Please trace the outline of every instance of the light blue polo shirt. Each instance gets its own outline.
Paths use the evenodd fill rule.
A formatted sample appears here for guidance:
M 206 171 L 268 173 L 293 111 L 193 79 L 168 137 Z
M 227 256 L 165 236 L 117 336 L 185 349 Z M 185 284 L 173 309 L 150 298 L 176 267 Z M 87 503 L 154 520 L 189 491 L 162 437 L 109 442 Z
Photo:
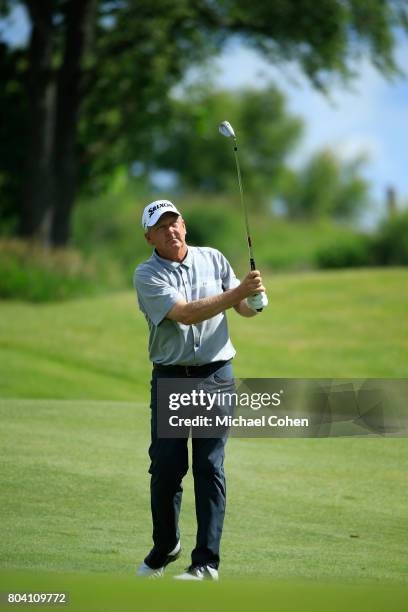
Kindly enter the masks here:
M 177 302 L 184 300 L 188 302 L 217 295 L 240 284 L 226 258 L 218 250 L 207 247 L 189 247 L 187 255 L 181 264 L 162 258 L 154 251 L 150 259 L 138 266 L 135 271 L 134 282 L 140 308 L 146 318 L 149 328 L 149 355 L 152 362 L 165 365 L 201 365 L 222 360 L 228 360 L 234 357 L 236 352 L 230 340 L 226 314 L 223 312 L 203 322 L 191 325 L 187 325 L 164 318 Z

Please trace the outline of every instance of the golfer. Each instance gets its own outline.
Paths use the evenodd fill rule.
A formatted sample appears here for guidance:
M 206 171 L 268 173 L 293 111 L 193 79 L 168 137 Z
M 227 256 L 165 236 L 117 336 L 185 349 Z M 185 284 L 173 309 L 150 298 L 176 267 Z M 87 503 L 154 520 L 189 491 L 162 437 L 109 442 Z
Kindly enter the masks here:
M 259 271 L 251 271 L 241 283 L 236 277 L 227 259 L 216 249 L 205 247 L 191 247 L 186 244 L 186 225 L 178 209 L 169 200 L 158 200 L 145 207 L 142 222 L 146 240 L 154 249 L 150 258 L 136 268 L 134 279 L 139 306 L 147 321 L 149 329 L 149 352 L 153 367 L 151 386 L 151 444 L 149 449 L 151 482 L 151 507 L 153 527 L 153 548 L 138 568 L 137 576 L 161 577 L 167 565 L 179 557 L 181 550 L 178 522 L 182 497 L 182 480 L 188 469 L 187 439 L 157 438 L 157 381 L 161 378 L 206 378 L 212 376 L 219 381 L 233 381 L 232 360 L 236 353 L 229 337 L 226 310 L 232 307 L 243 317 L 254 317 L 265 302 L 260 293 L 265 291 Z M 223 465 L 225 438 L 192 438 L 192 458 L 197 524 L 196 544 L 191 557 L 191 565 L 176 578 L 186 580 L 218 579 L 218 569 L 220 561 L 220 546 L 226 503 L 226 485 Z

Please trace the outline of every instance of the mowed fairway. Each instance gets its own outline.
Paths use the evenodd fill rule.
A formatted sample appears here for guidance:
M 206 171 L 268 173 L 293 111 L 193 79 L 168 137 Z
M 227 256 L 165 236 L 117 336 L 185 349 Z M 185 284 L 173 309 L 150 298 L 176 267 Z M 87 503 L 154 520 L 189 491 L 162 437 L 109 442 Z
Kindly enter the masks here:
M 181 610 L 216 608 L 213 600 L 236 609 L 273 609 L 273 601 L 281 609 L 335 609 L 342 596 L 347 609 L 402 609 L 408 598 L 408 545 L 406 476 L 408 468 L 408 440 L 392 438 L 300 440 L 230 439 L 227 450 L 228 504 L 222 551 L 222 584 L 200 586 L 203 599 L 196 600 L 191 588 L 165 581 L 158 586 L 137 586 L 131 573 L 150 546 L 147 449 L 149 432 L 148 390 L 149 364 L 146 354 L 146 329 L 131 293 L 59 304 L 36 306 L 18 303 L 0 304 L 1 370 L 0 377 L 1 526 L 0 554 L 2 570 L 1 590 L 39 588 L 41 584 L 58 587 L 48 573 L 60 572 L 60 583 L 88 609 L 100 609 L 120 593 L 134 597 L 134 610 L 166 609 L 166 602 Z M 230 314 L 231 333 L 238 352 L 235 369 L 237 376 L 406 377 L 408 372 L 407 271 L 367 271 L 279 276 L 268 279 L 271 307 L 251 322 Z M 169 576 L 187 566 L 196 533 L 191 475 L 186 478 L 181 525 L 184 555 L 168 572 Z
M 333 579 L 349 582 L 380 582 L 403 583 L 407 580 L 406 477 L 408 469 L 408 445 L 405 439 L 316 439 L 312 440 L 230 439 L 226 466 L 229 477 L 229 505 L 223 545 L 223 573 L 230 577 L 312 578 Z M 101 402 L 2 400 L 0 405 L 2 426 L 1 438 L 2 460 L 2 564 L 8 568 L 92 572 L 131 572 L 150 545 L 150 527 L 146 447 L 149 427 L 147 411 L 139 404 Z M 195 535 L 192 481 L 187 477 L 182 519 L 184 559 L 177 564 L 179 570 L 188 562 Z

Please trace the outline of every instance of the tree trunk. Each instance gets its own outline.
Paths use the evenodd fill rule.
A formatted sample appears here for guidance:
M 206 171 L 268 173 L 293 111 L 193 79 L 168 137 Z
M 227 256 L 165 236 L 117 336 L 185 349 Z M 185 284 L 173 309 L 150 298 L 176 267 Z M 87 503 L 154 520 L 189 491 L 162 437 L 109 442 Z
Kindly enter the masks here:
M 52 0 L 43 0 L 39 2 L 30 1 L 26 2 L 32 22 L 32 28 L 29 52 L 29 63 L 30 67 L 27 82 L 27 97 L 29 102 L 30 124 L 26 159 L 22 209 L 22 214 L 20 220 L 20 234 L 25 237 L 36 238 L 46 242 L 51 209 L 53 201 L 53 182 L 52 159 L 54 121 L 55 89 L 52 68 L 53 31 L 52 18 Z
M 67 6 L 65 34 L 65 45 L 63 62 L 58 75 L 55 140 L 54 144 L 55 190 L 54 213 L 52 218 L 51 235 L 51 241 L 54 246 L 64 246 L 69 239 L 71 215 L 77 189 L 77 169 L 76 146 L 80 106 L 84 92 L 84 59 L 92 47 L 97 0 L 71 0 Z

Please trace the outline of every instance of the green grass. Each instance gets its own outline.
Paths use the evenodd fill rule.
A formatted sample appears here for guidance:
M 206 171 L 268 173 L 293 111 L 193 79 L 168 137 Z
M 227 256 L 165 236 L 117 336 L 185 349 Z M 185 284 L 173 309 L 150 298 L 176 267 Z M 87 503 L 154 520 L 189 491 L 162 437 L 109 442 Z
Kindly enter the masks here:
M 219 583 L 179 584 L 165 578 L 161 581 L 136 581 L 133 577 L 104 574 L 102 578 L 94 575 L 35 573 L 4 572 L 0 577 L 0 590 L 5 591 L 20 591 L 23 583 L 25 591 L 53 593 L 69 592 L 69 609 L 83 612 L 95 611 L 100 612 L 119 610 L 123 612 L 139 610 L 146 612 L 160 611 L 195 612 L 223 611 L 246 612 L 253 610 L 264 612 L 275 610 L 282 612 L 296 612 L 309 610 L 315 612 L 402 612 L 406 610 L 407 587 L 371 586 L 352 586 L 327 583 L 321 584 L 290 581 L 263 580 L 249 581 L 225 580 Z
M 268 276 L 265 280 L 270 301 L 269 307 L 257 319 L 247 320 L 230 311 L 229 318 L 232 339 L 237 351 L 235 374 L 240 377 L 405 377 L 408 371 L 408 320 L 406 316 L 408 301 L 408 271 L 402 268 L 309 273 Z M 128 292 L 55 304 L 35 305 L 19 302 L 0 302 L 0 397 L 93 399 L 139 401 L 147 399 L 150 368 L 147 353 L 147 324 L 138 309 L 134 292 Z
M 356 241 L 356 231 L 352 226 L 337 224 L 328 219 L 324 219 L 312 221 L 289 221 L 283 218 L 272 218 L 262 214 L 258 219 L 257 215 L 251 215 L 251 232 L 253 226 L 253 236 L 257 262 L 262 262 L 262 267 L 268 267 L 274 270 L 302 270 L 315 268 L 317 264 L 317 255 L 322 248 L 326 249 L 348 241 L 348 243 Z
M 231 439 L 227 445 L 228 506 L 222 549 L 222 584 L 200 585 L 199 598 L 189 585 L 137 583 L 131 573 L 150 546 L 149 484 L 147 451 L 149 432 L 148 387 L 150 368 L 146 353 L 146 323 L 137 310 L 134 294 L 130 293 L 37 306 L 16 302 L 0 303 L 0 433 L 1 489 L 0 590 L 65 588 L 74 599 L 73 609 L 130 609 L 130 600 L 138 610 L 187 609 L 228 609 L 403 610 L 408 597 L 408 533 L 406 527 L 406 477 L 408 466 L 408 440 L 403 438 L 269 439 Z M 254 320 L 244 320 L 232 313 L 229 318 L 233 340 L 238 352 L 235 368 L 238 377 L 406 377 L 408 360 L 407 307 L 407 272 L 403 269 L 280 275 L 267 278 L 270 307 Z M 187 566 L 196 531 L 191 474 L 186 477 L 181 525 L 184 557 L 168 571 L 169 576 Z M 112 603 L 118 597 L 121 606 Z
M 229 491 L 228 512 L 223 542 L 223 573 L 228 577 L 299 579 L 337 580 L 346 583 L 408 583 L 408 534 L 406 528 L 406 475 L 408 468 L 408 444 L 406 439 L 384 439 L 262 440 L 234 439 L 229 440 L 226 465 Z M 68 572 L 101 572 L 131 574 L 135 564 L 148 550 L 150 543 L 147 445 L 149 434 L 149 412 L 145 405 L 125 403 L 37 400 L 1 400 L 2 526 L 1 556 L 3 568 Z M 169 570 L 170 575 L 187 563 L 196 536 L 191 475 L 187 479 L 181 526 L 185 554 L 183 560 Z

